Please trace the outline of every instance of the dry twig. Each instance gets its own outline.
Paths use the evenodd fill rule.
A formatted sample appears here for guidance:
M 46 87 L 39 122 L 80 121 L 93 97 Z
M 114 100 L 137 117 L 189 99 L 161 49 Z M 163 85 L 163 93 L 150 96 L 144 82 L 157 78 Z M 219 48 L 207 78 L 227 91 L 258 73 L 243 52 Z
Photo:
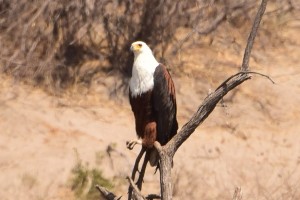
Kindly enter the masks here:
M 137 171 L 138 173 L 138 169 L 139 163 L 142 157 L 146 150 L 146 148 L 142 147 L 140 152 L 137 157 L 132 171 L 131 180 L 135 180 L 135 177 Z M 128 199 L 131 200 L 132 196 L 133 188 L 132 189 L 131 185 L 129 185 L 128 192 Z
M 234 193 L 232 200 L 242 200 L 242 191 L 240 187 L 236 187 Z
M 129 177 L 127 177 L 127 181 L 128 180 L 130 185 L 133 189 L 133 198 L 136 200 L 146 200 L 145 196 L 144 198 L 143 196 L 140 192 L 140 191 L 134 183 L 132 179 Z
M 120 200 L 122 196 L 118 197 L 120 198 L 116 197 L 116 195 L 109 191 L 104 187 L 97 185 L 95 186 L 96 188 L 100 193 L 106 200 Z

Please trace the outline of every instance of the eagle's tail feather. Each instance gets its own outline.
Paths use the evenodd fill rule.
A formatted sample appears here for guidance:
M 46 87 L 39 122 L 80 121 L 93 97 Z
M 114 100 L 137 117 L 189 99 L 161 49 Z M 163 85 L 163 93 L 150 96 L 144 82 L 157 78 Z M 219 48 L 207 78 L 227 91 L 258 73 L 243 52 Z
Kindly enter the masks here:
M 159 156 L 157 150 L 153 148 L 154 149 L 149 150 L 150 155 L 149 156 L 149 162 L 152 167 L 154 166 L 158 166 L 159 158 Z

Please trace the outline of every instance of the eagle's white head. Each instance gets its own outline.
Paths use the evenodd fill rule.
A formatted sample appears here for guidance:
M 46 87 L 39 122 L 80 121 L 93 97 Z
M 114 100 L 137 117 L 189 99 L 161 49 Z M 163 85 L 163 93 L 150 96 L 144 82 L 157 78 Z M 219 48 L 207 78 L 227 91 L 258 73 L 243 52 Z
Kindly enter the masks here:
M 152 54 L 152 52 L 148 45 L 144 42 L 140 41 L 135 41 L 137 42 L 133 42 L 131 45 L 130 50 L 135 54 L 133 55 L 137 56 L 142 53 Z
M 130 49 L 134 54 L 134 62 L 132 70 L 132 76 L 129 83 L 130 89 L 133 96 L 136 96 L 148 91 L 148 90 L 152 89 L 154 84 L 153 79 L 153 75 L 156 68 L 159 64 L 155 58 L 151 50 L 148 45 L 144 42 L 140 41 L 137 41 L 132 43 Z
M 158 63 L 153 55 L 152 51 L 146 43 L 141 41 L 137 41 L 132 43 L 130 49 L 134 54 L 134 60 L 141 59 L 148 62 L 146 66 L 144 67 L 151 65 L 157 65 Z

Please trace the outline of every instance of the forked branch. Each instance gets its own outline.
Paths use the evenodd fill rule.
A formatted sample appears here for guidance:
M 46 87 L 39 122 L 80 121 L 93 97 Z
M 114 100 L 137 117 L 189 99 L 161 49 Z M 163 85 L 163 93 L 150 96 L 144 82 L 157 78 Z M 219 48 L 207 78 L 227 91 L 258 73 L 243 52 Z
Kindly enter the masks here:
M 246 46 L 242 63 L 240 72 L 239 72 L 225 80 L 214 92 L 206 97 L 196 113 L 192 117 L 182 128 L 165 146 L 161 146 L 156 142 L 155 146 L 159 152 L 160 160 L 160 172 L 161 195 L 163 200 L 171 200 L 172 198 L 171 168 L 171 162 L 175 154 L 178 149 L 204 120 L 207 118 L 214 109 L 219 101 L 229 92 L 245 81 L 251 78 L 250 73 L 257 73 L 255 72 L 249 72 L 249 63 L 252 49 L 257 32 L 258 28 L 267 5 L 267 0 L 262 0 L 261 4 L 256 15 L 250 34 L 247 41 L 247 46 Z M 272 81 L 269 77 L 264 75 L 264 76 L 268 78 Z
M 255 37 L 257 33 L 258 28 L 267 5 L 267 0 L 262 0 L 261 4 L 256 15 L 250 34 L 248 38 L 247 45 L 245 49 L 244 55 L 241 68 L 241 71 L 234 75 L 230 77 L 225 81 L 211 94 L 207 96 L 202 104 L 198 109 L 198 110 L 186 124 L 182 128 L 177 135 L 174 136 L 168 143 L 168 144 L 163 147 L 169 155 L 173 157 L 176 151 L 194 131 L 209 115 L 214 109 L 219 101 L 230 91 L 247 80 L 251 78 L 250 73 L 259 74 L 255 72 L 248 72 L 249 68 L 249 62 L 251 54 L 251 50 L 253 46 Z M 267 75 L 262 75 L 269 79 L 273 82 Z

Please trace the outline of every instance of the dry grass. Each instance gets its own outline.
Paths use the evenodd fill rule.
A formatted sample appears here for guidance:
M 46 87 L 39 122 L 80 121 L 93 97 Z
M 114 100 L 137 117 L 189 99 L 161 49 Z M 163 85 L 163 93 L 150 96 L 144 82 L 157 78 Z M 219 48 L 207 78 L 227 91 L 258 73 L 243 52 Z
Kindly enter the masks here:
M 251 20 L 251 14 L 257 4 L 256 0 L 246 1 L 208 1 L 204 0 L 174 1 L 169 0 L 165 1 L 157 0 L 138 1 L 134 2 L 128 0 L 116 1 L 93 1 L 89 0 L 79 1 L 36 1 L 32 3 L 25 0 L 2 0 L 0 8 L 0 41 L 2 48 L 0 56 L 1 71 L 8 73 L 20 80 L 25 80 L 34 84 L 48 86 L 55 89 L 64 88 L 76 84 L 83 84 L 89 86 L 98 73 L 108 74 L 114 72 L 121 74 L 122 80 L 126 82 L 131 72 L 132 58 L 128 50 L 132 41 L 143 40 L 150 44 L 159 60 L 172 66 L 175 72 L 184 70 L 179 67 L 186 59 L 171 59 L 186 49 L 205 42 L 210 46 L 218 37 L 213 32 L 222 25 L 221 32 L 225 40 L 221 41 L 231 45 L 232 40 L 227 33 L 232 29 L 243 33 L 247 33 L 246 27 Z M 278 2 L 274 4 L 277 10 L 273 12 L 278 16 L 283 12 L 293 11 L 293 3 L 281 9 L 282 5 Z M 205 35 L 210 35 L 208 41 Z M 120 89 L 125 85 L 121 84 Z M 264 26 L 267 31 L 268 26 Z

